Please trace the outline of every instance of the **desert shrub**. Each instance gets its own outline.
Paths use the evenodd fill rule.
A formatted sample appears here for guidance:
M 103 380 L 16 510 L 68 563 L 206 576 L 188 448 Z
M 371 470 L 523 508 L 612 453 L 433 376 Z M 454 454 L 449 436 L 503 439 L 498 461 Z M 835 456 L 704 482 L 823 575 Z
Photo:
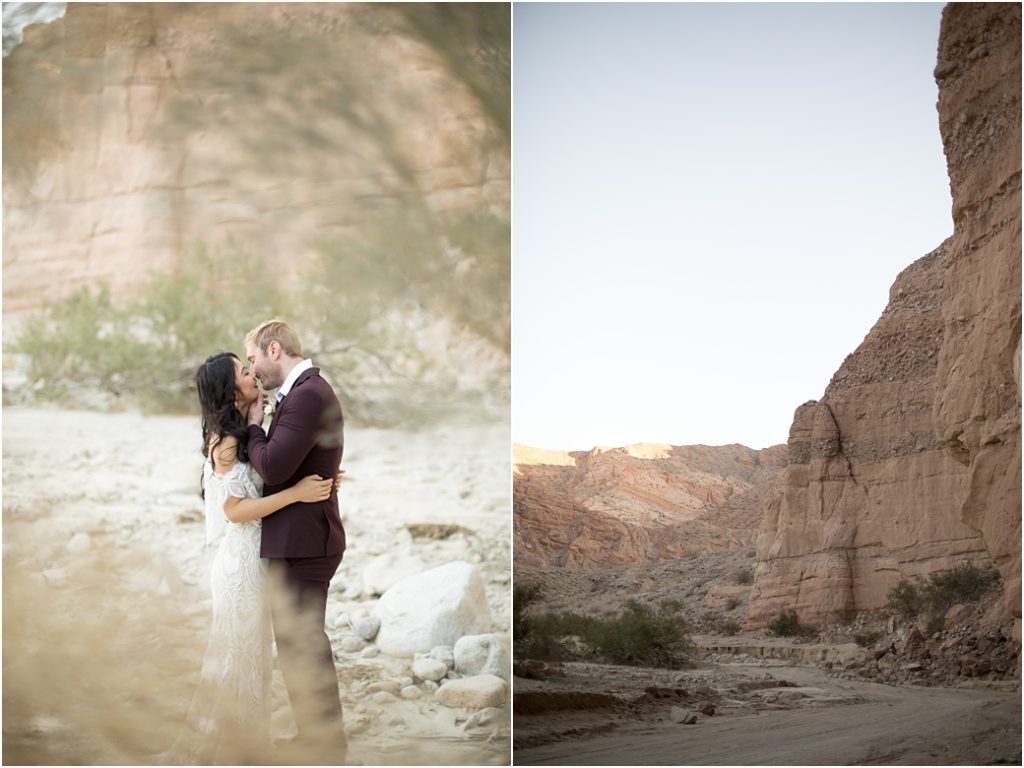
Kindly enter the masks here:
M 104 284 L 94 291 L 84 287 L 67 300 L 45 304 L 41 312 L 29 317 L 11 348 L 28 356 L 30 381 L 41 398 L 62 402 L 83 386 L 102 390 L 121 402 L 157 412 L 183 412 L 195 409 L 194 374 L 200 363 L 214 351 L 232 351 L 244 357 L 242 346 L 245 333 L 261 320 L 276 314 L 287 314 L 286 300 L 263 261 L 231 246 L 224 253 L 212 253 L 200 243 L 178 268 L 155 273 L 137 298 L 114 302 Z
M 881 637 L 881 633 L 876 631 L 866 631 L 858 633 L 853 637 L 857 645 L 864 648 L 868 648 L 874 645 Z
M 889 589 L 887 595 L 887 607 L 906 618 L 910 618 L 919 614 L 924 606 L 925 598 L 917 584 L 907 579 L 903 579 L 894 586 Z
M 742 585 L 749 585 L 753 583 L 753 570 L 748 567 L 742 567 L 733 574 L 733 578 L 736 583 Z
M 731 636 L 739 634 L 742 629 L 741 625 L 734 619 L 730 618 L 726 618 L 717 623 L 717 630 L 721 635 Z
M 546 614 L 532 615 L 528 609 L 538 601 L 542 593 L 541 584 L 533 582 L 515 584 L 513 590 L 513 655 L 518 659 L 560 660 L 561 650 L 557 642 L 557 635 L 552 629 L 551 616 Z
M 632 600 L 619 615 L 612 618 L 599 618 L 567 612 L 526 617 L 525 632 L 517 631 L 515 643 L 517 655 L 524 658 L 559 658 L 562 647 L 558 641 L 575 635 L 599 657 L 611 663 L 662 668 L 679 668 L 685 666 L 695 651 L 695 647 L 689 637 L 687 626 L 674 610 L 663 605 L 655 609 Z
M 530 630 L 532 626 L 531 619 L 526 612 L 529 606 L 538 600 L 542 592 L 540 585 L 536 583 L 515 583 L 513 590 L 513 637 L 518 638 L 525 636 Z
M 815 626 L 801 623 L 797 614 L 795 611 L 781 611 L 774 620 L 769 623 L 768 628 L 774 635 L 785 637 L 792 637 L 796 636 L 805 637 L 810 637 L 817 634 L 818 630 Z
M 795 611 L 782 611 L 768 625 L 769 631 L 778 636 L 794 636 L 799 633 L 800 625 L 799 618 Z
M 978 600 L 998 578 L 998 572 L 991 570 L 982 570 L 970 563 L 964 563 L 948 571 L 931 574 L 924 591 L 930 612 L 934 614 L 945 613 L 949 607 L 957 603 L 964 603 Z
M 684 621 L 673 611 L 661 606 L 656 609 L 632 600 L 618 617 L 608 620 L 596 620 L 583 636 L 584 640 L 595 647 L 612 663 L 640 666 L 667 668 L 679 668 L 687 664 L 695 649 L 688 635 L 688 629 Z
M 973 564 L 963 563 L 950 570 L 931 574 L 926 582 L 904 579 L 889 590 L 887 607 L 906 618 L 910 618 L 925 612 L 930 619 L 941 618 L 953 604 L 977 601 L 999 577 L 997 571 L 980 569 Z M 935 621 L 930 621 L 930 625 L 935 625 Z
M 113 306 L 107 287 L 102 285 L 95 292 L 83 287 L 65 301 L 47 303 L 43 312 L 28 317 L 19 335 L 12 345 L 12 350 L 27 355 L 29 362 L 28 375 L 35 389 L 46 399 L 61 400 L 69 396 L 80 386 L 105 386 L 117 392 L 122 386 L 131 386 L 132 382 L 124 374 L 143 367 L 151 361 L 149 350 L 132 333 L 132 313 Z

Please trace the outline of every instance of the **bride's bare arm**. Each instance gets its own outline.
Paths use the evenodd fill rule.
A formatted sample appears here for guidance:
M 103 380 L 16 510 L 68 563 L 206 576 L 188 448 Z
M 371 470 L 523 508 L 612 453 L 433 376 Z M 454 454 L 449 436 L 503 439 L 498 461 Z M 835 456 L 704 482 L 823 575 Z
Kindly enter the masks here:
M 240 523 L 263 518 L 291 504 L 298 502 L 310 503 L 325 500 L 329 497 L 335 481 L 331 479 L 322 479 L 317 475 L 309 475 L 292 487 L 266 497 L 257 499 L 229 497 L 224 504 L 224 514 L 230 522 Z
M 338 481 L 331 479 L 324 480 L 317 475 L 309 475 L 294 486 L 269 496 L 257 499 L 230 497 L 225 501 L 223 509 L 226 517 L 230 522 L 240 523 L 263 518 L 291 504 L 298 502 L 310 503 L 326 500 L 330 495 L 333 485 Z M 211 448 L 210 453 L 215 472 L 223 475 L 237 463 L 237 440 L 231 436 L 225 436 L 220 442 Z

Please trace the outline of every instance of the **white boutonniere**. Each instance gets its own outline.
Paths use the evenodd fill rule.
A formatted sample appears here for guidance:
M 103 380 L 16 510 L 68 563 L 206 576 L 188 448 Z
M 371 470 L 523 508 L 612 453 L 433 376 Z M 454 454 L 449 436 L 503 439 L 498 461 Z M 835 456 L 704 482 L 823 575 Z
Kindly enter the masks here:
M 274 413 L 276 405 L 276 398 L 271 398 L 267 403 L 264 408 L 265 417 L 272 417 Z

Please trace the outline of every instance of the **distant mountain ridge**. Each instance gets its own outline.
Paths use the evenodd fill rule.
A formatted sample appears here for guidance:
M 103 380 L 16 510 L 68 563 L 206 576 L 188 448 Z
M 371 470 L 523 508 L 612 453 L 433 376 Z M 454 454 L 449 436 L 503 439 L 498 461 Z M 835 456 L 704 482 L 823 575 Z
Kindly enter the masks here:
M 516 565 L 530 566 L 599 567 L 617 564 L 652 562 L 753 545 L 755 533 L 770 496 L 780 488 L 778 476 L 789 460 L 785 444 L 758 451 L 738 444 L 713 447 L 642 443 L 628 446 L 569 452 L 515 445 L 513 506 Z

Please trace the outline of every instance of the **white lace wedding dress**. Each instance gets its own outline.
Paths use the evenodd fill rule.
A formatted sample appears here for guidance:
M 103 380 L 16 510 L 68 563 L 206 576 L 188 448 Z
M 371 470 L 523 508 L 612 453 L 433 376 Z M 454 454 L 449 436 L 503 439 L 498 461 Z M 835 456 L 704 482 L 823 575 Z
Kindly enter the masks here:
M 263 482 L 249 463 L 237 463 L 223 475 L 215 474 L 208 459 L 204 468 L 206 539 L 208 544 L 219 542 L 211 567 L 212 624 L 208 646 L 202 667 L 200 683 L 188 711 L 188 733 L 175 744 L 176 762 L 218 763 L 244 763 L 262 754 L 269 741 L 270 686 L 272 669 L 270 616 L 265 589 L 267 562 L 260 559 L 261 521 L 257 520 L 238 524 L 227 521 L 222 507 L 228 497 L 260 498 Z

